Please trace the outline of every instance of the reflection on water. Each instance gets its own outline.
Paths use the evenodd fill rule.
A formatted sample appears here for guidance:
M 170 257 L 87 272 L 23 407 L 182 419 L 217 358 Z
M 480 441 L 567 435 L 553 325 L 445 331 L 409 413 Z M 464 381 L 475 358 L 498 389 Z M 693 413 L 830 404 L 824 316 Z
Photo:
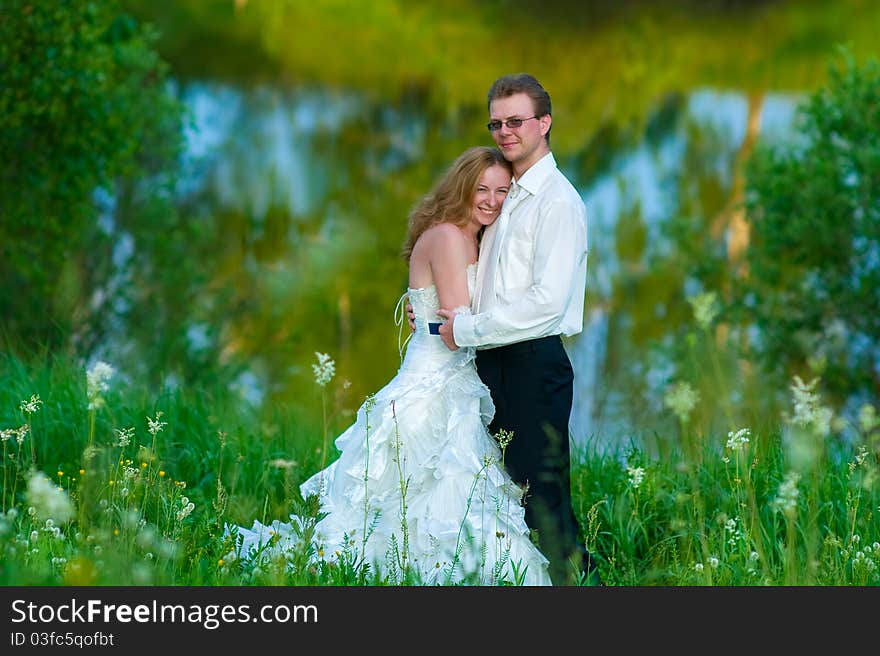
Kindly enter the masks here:
M 684 288 L 664 288 L 664 279 L 652 279 L 651 262 L 675 260 L 678 244 L 662 229 L 671 217 L 686 216 L 696 224 L 708 227 L 712 218 L 723 208 L 733 182 L 735 155 L 746 137 L 749 105 L 745 95 L 696 89 L 682 104 L 680 114 L 667 124 L 663 134 L 645 138 L 614 154 L 607 169 L 586 185 L 576 183 L 587 205 L 589 218 L 590 265 L 585 330 L 567 345 L 578 377 L 571 426 L 573 435 L 581 440 L 596 435 L 600 443 L 617 444 L 664 428 L 662 396 L 675 373 L 675 364 L 640 339 L 643 332 L 661 343 L 670 341 L 676 327 L 669 304 L 701 291 L 697 280 L 684 278 Z M 797 96 L 769 94 L 762 99 L 759 121 L 761 140 L 791 139 Z M 626 282 L 634 274 L 647 281 L 647 292 L 637 302 L 647 317 L 634 316 L 621 296 L 627 294 Z M 722 193 L 716 197 L 704 190 L 707 181 L 714 180 Z M 622 222 L 638 224 L 636 228 L 621 229 Z
M 341 404 L 353 407 L 394 375 L 399 363 L 392 306 L 406 283 L 405 266 L 398 256 L 409 207 L 454 157 L 471 144 L 482 116 L 475 110 L 437 116 L 413 99 L 404 105 L 380 106 L 358 95 L 317 88 L 288 90 L 266 87 L 249 91 L 219 84 L 188 83 L 178 90 L 192 113 L 184 171 L 178 191 L 185 216 L 212 226 L 213 241 L 201 250 L 201 279 L 179 281 L 200 300 L 187 309 L 180 330 L 196 363 L 212 353 L 217 365 L 237 364 L 233 383 L 251 403 L 314 403 L 310 366 L 316 351 L 329 353 L 337 362 L 338 379 L 352 382 Z M 677 369 L 658 346 L 672 340 L 687 311 L 686 295 L 700 290 L 701 283 L 676 264 L 681 245 L 663 228 L 672 217 L 684 218 L 706 231 L 731 200 L 737 154 L 747 136 L 751 111 L 758 107 L 761 139 L 784 139 L 792 125 L 796 97 L 770 94 L 752 103 L 745 95 L 700 89 L 666 103 L 644 134 L 596 137 L 575 148 L 554 141 L 557 161 L 584 197 L 589 216 L 589 278 L 584 333 L 566 343 L 577 374 L 572 429 L 576 439 L 612 444 L 664 426 L 662 394 Z
M 187 85 L 182 96 L 192 115 L 192 123 L 186 134 L 188 175 L 181 181 L 181 193 L 188 194 L 211 190 L 218 208 L 246 213 L 260 223 L 271 208 L 282 208 L 293 218 L 306 215 L 326 203 L 326 181 L 332 173 L 316 152 L 315 141 L 322 135 L 333 135 L 361 109 L 356 97 L 316 90 L 285 94 L 270 88 L 264 88 L 245 94 L 231 86 L 196 84 Z

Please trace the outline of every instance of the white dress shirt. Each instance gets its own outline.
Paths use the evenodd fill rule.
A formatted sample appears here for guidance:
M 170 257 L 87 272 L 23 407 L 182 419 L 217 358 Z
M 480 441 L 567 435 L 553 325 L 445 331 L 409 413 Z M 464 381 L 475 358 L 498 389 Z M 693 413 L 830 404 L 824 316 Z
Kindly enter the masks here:
M 457 345 L 489 348 L 557 334 L 571 336 L 582 331 L 586 278 L 587 238 L 586 209 L 578 192 L 558 169 L 552 153 L 548 153 L 523 174 L 519 180 L 514 179 L 498 219 L 486 229 L 481 244 L 472 315 L 457 315 L 452 326 Z

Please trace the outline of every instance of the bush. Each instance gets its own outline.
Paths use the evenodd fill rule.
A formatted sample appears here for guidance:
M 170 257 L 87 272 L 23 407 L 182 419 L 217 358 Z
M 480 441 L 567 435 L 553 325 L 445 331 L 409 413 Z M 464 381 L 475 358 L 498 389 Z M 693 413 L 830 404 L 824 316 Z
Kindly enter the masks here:
M 13 0 L 6 1 L 0 26 L 0 109 L 4 125 L 0 135 L 0 238 L 5 254 L 0 260 L 0 314 L 5 318 L 3 327 L 9 340 L 58 345 L 63 342 L 76 322 L 86 323 L 91 317 L 75 315 L 75 308 L 87 308 L 93 291 L 110 275 L 114 207 L 121 187 L 136 185 L 139 191 L 134 203 L 155 215 L 157 201 L 171 214 L 168 191 L 181 145 L 181 105 L 167 92 L 166 68 L 152 48 L 157 36 L 120 12 L 115 2 L 39 3 Z M 97 197 L 106 200 L 101 223 Z
M 880 306 L 880 90 L 880 63 L 875 58 L 860 66 L 845 52 L 838 66 L 831 65 L 828 86 L 815 92 L 799 109 L 801 139 L 797 143 L 759 149 L 748 165 L 747 211 L 752 232 L 748 256 L 749 275 L 741 290 L 740 300 L 746 317 L 760 328 L 761 341 L 755 345 L 763 361 L 781 375 L 803 370 L 808 362 L 821 374 L 828 393 L 838 402 L 855 393 L 875 397 L 880 390 L 880 316 L 875 309 Z

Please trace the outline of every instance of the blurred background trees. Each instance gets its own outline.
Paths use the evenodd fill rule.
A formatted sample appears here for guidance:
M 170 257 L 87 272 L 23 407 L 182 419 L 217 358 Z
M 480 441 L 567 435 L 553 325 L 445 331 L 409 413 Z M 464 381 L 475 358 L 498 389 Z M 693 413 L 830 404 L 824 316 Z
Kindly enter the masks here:
M 777 374 L 799 372 L 804 376 L 821 375 L 825 386 L 839 405 L 852 393 L 864 401 L 880 397 L 880 179 L 880 64 L 875 57 L 860 65 L 846 51 L 830 66 L 829 81 L 801 104 L 797 125 L 797 139 L 783 145 L 761 145 L 748 163 L 747 214 L 751 236 L 747 253 L 748 273 L 739 289 L 739 308 L 742 319 L 759 328 L 752 345 L 764 368 Z
M 70 337 L 80 336 L 85 351 L 96 346 L 90 335 L 100 336 L 99 326 L 107 321 L 111 304 L 120 300 L 107 293 L 113 271 L 114 241 L 124 221 L 136 239 L 148 234 L 167 239 L 167 231 L 177 224 L 173 195 L 178 158 L 182 147 L 182 106 L 168 90 L 168 68 L 155 51 L 156 34 L 121 12 L 116 2 L 35 2 L 5 0 L 0 29 L 0 111 L 4 122 L 0 135 L 0 242 L 4 246 L 0 264 L 0 311 L 3 334 L 9 343 L 55 348 L 68 346 Z

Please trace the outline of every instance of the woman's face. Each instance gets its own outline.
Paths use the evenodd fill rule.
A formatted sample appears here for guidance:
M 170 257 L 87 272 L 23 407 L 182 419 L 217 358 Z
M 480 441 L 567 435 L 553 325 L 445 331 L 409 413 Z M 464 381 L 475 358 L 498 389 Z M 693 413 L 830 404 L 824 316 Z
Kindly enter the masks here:
M 500 213 L 501 207 L 508 191 L 511 179 L 510 171 L 499 165 L 495 164 L 486 169 L 481 176 L 473 200 L 471 223 L 478 228 L 490 225 L 494 222 Z

